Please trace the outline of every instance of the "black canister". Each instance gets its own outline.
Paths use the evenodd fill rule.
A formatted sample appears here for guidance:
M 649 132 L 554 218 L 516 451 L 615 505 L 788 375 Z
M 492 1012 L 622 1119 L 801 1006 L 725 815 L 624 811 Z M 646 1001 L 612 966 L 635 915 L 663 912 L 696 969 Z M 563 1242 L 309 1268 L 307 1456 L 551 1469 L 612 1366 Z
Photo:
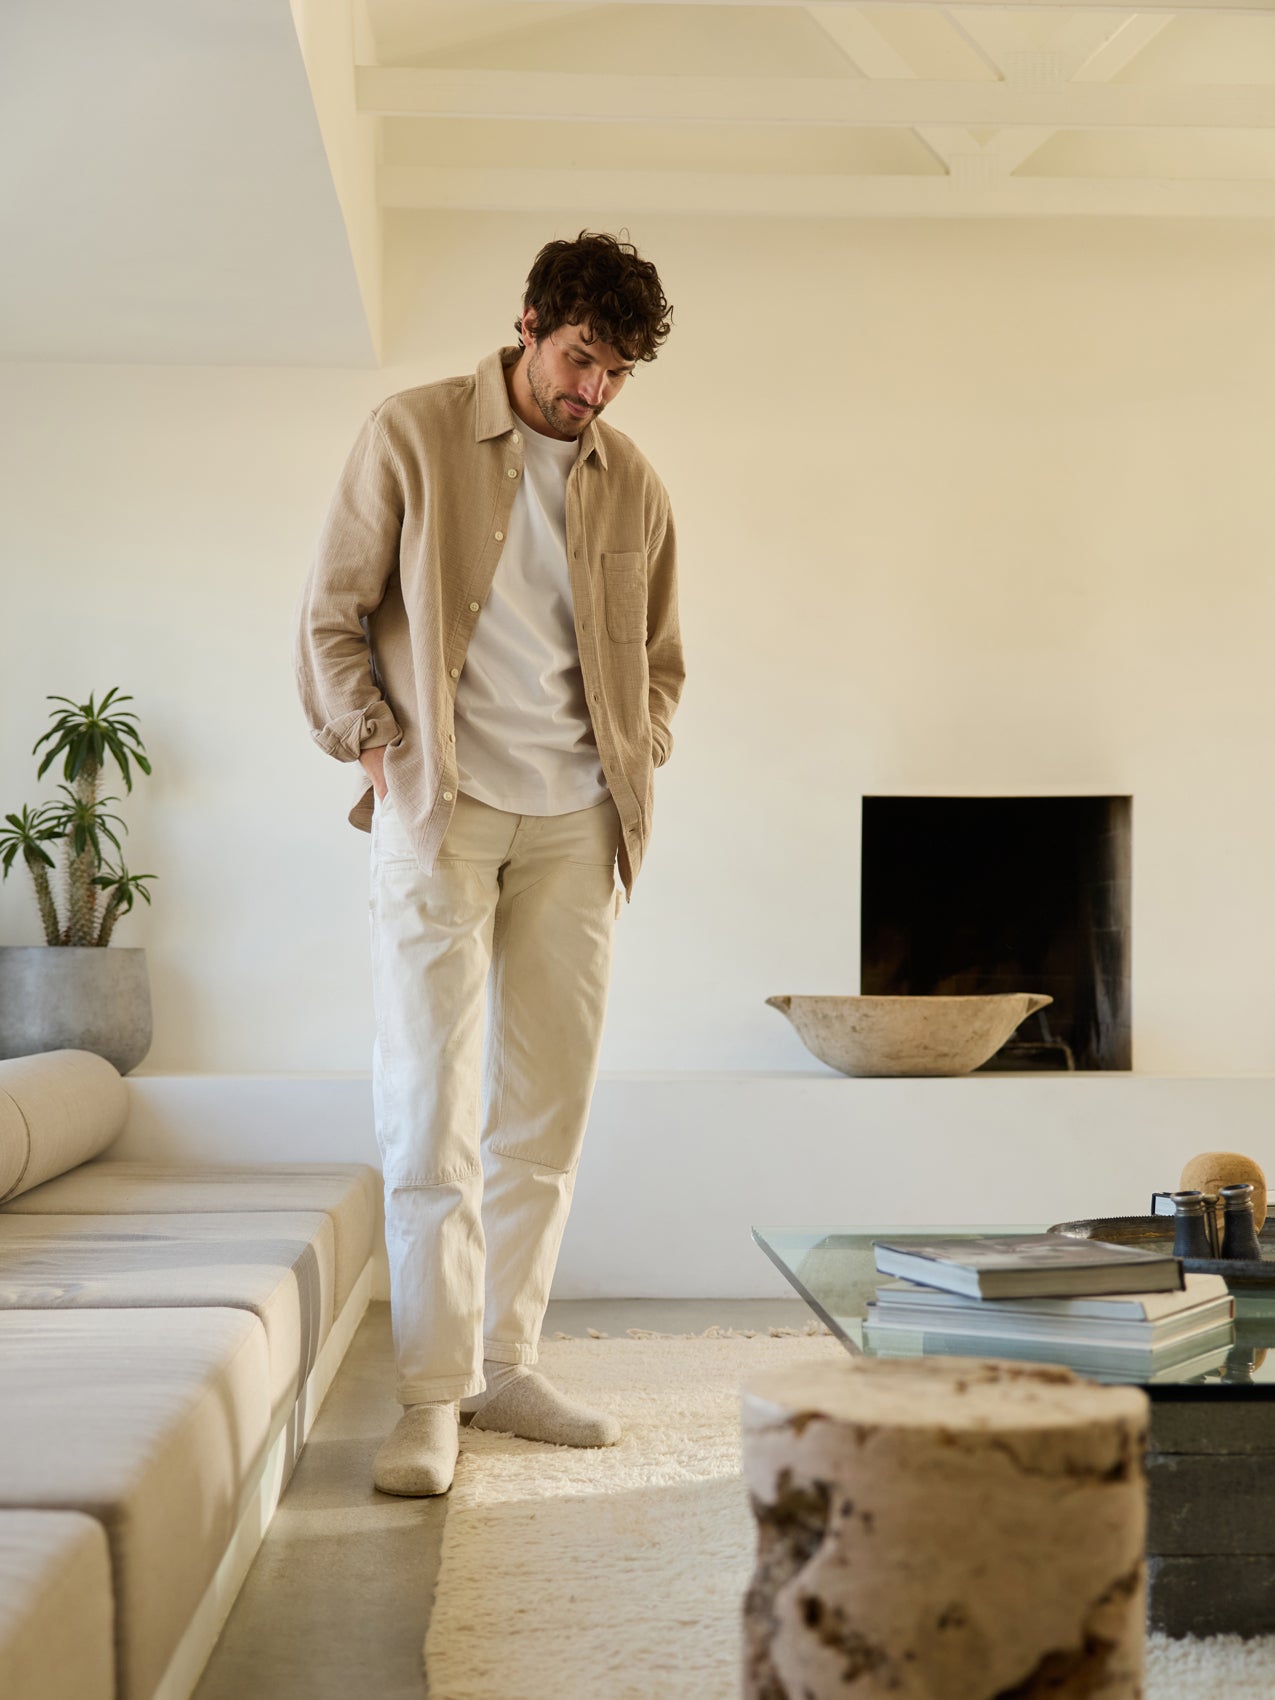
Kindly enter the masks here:
M 1221 1187 L 1220 1193 L 1225 1209 L 1221 1258 L 1260 1262 L 1262 1254 L 1255 1226 L 1253 1204 L 1253 1186 L 1250 1182 Z
M 1209 1260 L 1215 1256 L 1210 1234 L 1204 1195 L 1200 1190 L 1176 1192 L 1172 1194 L 1175 1210 L 1174 1257 Z
M 1218 1380 L 1232 1384 L 1253 1384 L 1254 1373 L 1258 1365 L 1259 1349 L 1249 1345 L 1233 1345 L 1228 1351 L 1225 1365 L 1221 1369 Z

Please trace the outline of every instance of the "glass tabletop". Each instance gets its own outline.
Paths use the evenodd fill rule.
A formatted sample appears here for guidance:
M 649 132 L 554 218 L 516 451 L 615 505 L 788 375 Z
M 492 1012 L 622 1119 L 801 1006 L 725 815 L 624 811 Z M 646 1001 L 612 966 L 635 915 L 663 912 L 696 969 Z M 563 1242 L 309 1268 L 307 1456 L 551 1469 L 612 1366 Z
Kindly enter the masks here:
M 889 1348 L 865 1340 L 863 1326 L 866 1308 L 884 1278 L 875 1268 L 873 1241 L 888 1240 L 893 1244 L 989 1234 L 1023 1235 L 1044 1232 L 1046 1224 L 999 1224 L 992 1226 L 857 1226 L 826 1228 L 752 1228 L 753 1239 L 812 1310 L 852 1354 L 904 1356 L 943 1354 L 1069 1364 L 1079 1373 L 1096 1380 L 1142 1385 L 1152 1396 L 1275 1399 L 1275 1309 L 1275 1297 L 1235 1293 L 1235 1324 L 1220 1337 L 1215 1331 L 1179 1357 L 1172 1351 L 1156 1354 L 1148 1369 L 1145 1358 L 1133 1369 L 1098 1363 L 1058 1346 L 1027 1345 L 1008 1340 L 966 1340 L 920 1330 L 892 1336 Z

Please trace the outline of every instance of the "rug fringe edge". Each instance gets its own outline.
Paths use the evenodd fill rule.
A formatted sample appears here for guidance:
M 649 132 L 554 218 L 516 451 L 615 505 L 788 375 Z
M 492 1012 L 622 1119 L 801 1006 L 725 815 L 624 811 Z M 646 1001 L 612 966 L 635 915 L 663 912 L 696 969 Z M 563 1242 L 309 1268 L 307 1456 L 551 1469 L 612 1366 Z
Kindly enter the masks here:
M 640 1328 L 630 1328 L 625 1331 L 625 1337 L 633 1339 L 682 1339 L 812 1337 L 831 1337 L 831 1329 L 816 1320 L 812 1320 L 802 1327 L 772 1326 L 766 1329 L 741 1329 L 720 1325 L 712 1325 L 703 1331 L 690 1333 L 667 1332 Z M 574 1335 L 560 1330 L 550 1337 L 558 1342 L 584 1338 L 599 1340 L 619 1337 L 588 1327 L 583 1335 Z

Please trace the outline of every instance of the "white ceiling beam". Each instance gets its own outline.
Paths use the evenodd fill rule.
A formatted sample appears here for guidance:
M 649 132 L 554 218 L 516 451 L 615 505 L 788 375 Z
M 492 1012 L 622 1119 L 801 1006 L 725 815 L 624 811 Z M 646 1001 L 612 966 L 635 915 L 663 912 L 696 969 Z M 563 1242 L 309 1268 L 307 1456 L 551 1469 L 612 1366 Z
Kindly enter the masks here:
M 1072 14 L 1058 21 L 1053 40 L 1054 46 L 1068 58 L 1068 80 L 1107 81 L 1124 69 L 1160 34 L 1175 23 L 1173 16 L 1165 13 L 1150 15 L 1132 12 L 1122 17 L 1117 14 Z
M 1275 129 L 1275 85 L 1179 86 L 910 81 L 839 78 L 749 78 L 609 75 L 427 69 L 359 66 L 356 73 L 359 111 L 369 115 L 644 123 L 698 122 L 914 128 L 921 124 L 1066 129 L 1164 128 Z
M 1275 217 L 1275 180 L 1208 180 L 1011 178 L 982 183 L 942 176 L 779 174 L 462 167 L 381 166 L 380 193 L 383 206 L 397 209 L 587 212 L 833 218 L 1139 217 Z
M 1128 18 L 1106 36 L 1095 50 L 1084 57 L 1072 76 L 1074 82 L 1108 82 L 1129 66 L 1173 21 L 1172 17 L 1136 15 Z
M 1002 38 L 999 50 L 1004 53 L 1007 42 L 1016 42 L 1021 39 L 1022 25 L 1012 14 L 983 11 L 977 18 L 977 32 L 958 14 L 959 8 L 945 5 L 938 8 L 937 16 L 951 31 L 957 35 L 999 81 L 1005 74 L 1002 62 L 986 43 L 985 36 L 989 33 Z
M 1139 0 L 1137 12 L 1179 14 L 1256 15 L 1273 13 L 1272 0 Z M 1110 12 L 1125 9 L 1111 0 L 958 0 L 962 9 L 997 11 L 1081 11 Z M 739 8 L 762 7 L 803 8 L 809 0 L 624 0 L 627 5 L 704 5 Z M 933 9 L 936 0 L 874 0 L 879 5 Z M 563 3 L 597 7 L 600 0 L 563 0 Z M 541 4 L 543 0 L 505 0 L 510 4 Z M 856 5 L 862 0 L 832 0 L 833 4 Z
M 1113 30 L 1099 28 L 1098 45 L 1083 58 L 1072 74 L 1071 81 L 1087 83 L 1109 82 L 1128 66 L 1160 34 L 1173 23 L 1173 18 L 1162 16 L 1139 16 L 1127 18 Z M 1008 129 L 988 142 L 987 151 L 998 163 L 1005 175 L 1015 171 L 1043 147 L 1050 135 Z M 1091 33 L 1100 22 L 1096 18 L 1074 19 L 1068 33 L 1073 42 L 1083 41 L 1083 26 L 1087 24 Z
M 841 5 L 811 4 L 806 9 L 809 15 L 855 69 L 867 78 L 915 80 L 916 71 L 860 9 Z M 939 162 L 949 169 L 956 153 L 976 151 L 980 144 L 968 131 L 957 127 L 922 126 L 917 127 L 916 134 Z

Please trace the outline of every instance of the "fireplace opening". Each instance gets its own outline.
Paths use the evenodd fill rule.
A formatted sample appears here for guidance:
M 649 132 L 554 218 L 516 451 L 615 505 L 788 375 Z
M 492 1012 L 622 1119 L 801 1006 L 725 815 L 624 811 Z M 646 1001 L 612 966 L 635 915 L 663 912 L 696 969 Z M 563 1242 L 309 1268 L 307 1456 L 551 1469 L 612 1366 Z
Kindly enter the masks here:
M 1131 1069 L 1131 797 L 974 798 L 873 796 L 862 799 L 861 988 L 862 994 L 929 995 L 1011 992 L 1048 993 L 1054 1002 L 1028 1019 L 981 1071 Z

